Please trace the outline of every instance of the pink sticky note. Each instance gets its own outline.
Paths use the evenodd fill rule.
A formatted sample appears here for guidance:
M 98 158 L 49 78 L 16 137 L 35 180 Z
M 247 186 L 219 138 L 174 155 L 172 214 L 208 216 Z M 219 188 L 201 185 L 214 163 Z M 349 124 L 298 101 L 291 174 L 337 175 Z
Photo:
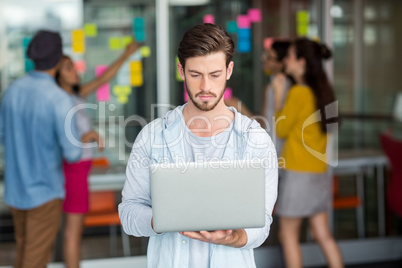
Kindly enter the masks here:
M 98 89 L 96 93 L 97 101 L 109 101 L 110 99 L 110 84 L 105 84 L 98 88 Z
M 101 86 L 100 86 L 97 91 L 96 93 L 97 101 L 109 101 L 110 99 L 110 84 L 105 84 Z M 106 65 L 99 65 L 95 67 L 95 75 L 98 77 L 102 75 L 108 68 L 108 66 Z
M 261 11 L 261 10 L 257 8 L 253 8 L 248 10 L 248 16 L 251 22 L 260 22 L 262 20 Z
M 99 65 L 95 67 L 95 75 L 98 77 L 104 73 L 102 72 L 105 72 L 107 70 L 108 66 L 106 65 Z
M 251 23 L 249 18 L 248 15 L 239 15 L 237 18 L 237 24 L 238 28 L 251 28 Z
M 188 95 L 186 87 L 186 84 L 187 83 L 183 82 L 184 88 L 184 100 L 186 104 L 188 101 Z
M 228 99 L 232 98 L 233 94 L 232 89 L 229 87 L 227 87 L 224 93 L 224 98 L 225 100 Z
M 74 62 L 74 66 L 78 73 L 82 73 L 81 74 L 86 72 L 86 62 L 83 60 L 79 60 Z
M 209 23 L 214 24 L 215 22 L 214 16 L 211 14 L 206 14 L 208 15 L 204 15 L 203 20 L 204 23 Z
M 265 38 L 263 42 L 264 48 L 265 50 L 269 50 L 271 47 L 274 41 L 274 39 L 272 38 Z

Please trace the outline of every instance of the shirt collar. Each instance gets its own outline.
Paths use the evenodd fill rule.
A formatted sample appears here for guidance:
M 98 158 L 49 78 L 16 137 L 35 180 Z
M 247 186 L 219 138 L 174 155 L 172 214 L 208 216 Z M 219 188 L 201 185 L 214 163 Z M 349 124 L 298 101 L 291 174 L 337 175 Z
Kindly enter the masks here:
M 32 70 L 34 71 L 30 71 L 28 75 L 35 77 L 43 78 L 44 79 L 48 79 L 54 81 L 55 79 L 55 78 L 48 74 L 48 73 L 40 71 Z

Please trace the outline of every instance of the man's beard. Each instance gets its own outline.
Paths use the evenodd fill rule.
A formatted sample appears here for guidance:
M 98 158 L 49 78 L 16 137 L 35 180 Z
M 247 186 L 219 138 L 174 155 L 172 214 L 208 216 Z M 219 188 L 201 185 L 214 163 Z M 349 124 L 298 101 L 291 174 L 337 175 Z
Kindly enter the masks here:
M 194 99 L 200 95 L 209 95 L 214 97 L 218 96 L 216 94 L 212 92 L 207 94 L 204 92 L 203 91 L 198 93 L 194 96 L 193 96 L 191 91 L 188 86 L 186 82 L 184 83 L 186 83 L 187 93 L 188 93 L 189 99 L 199 110 L 207 112 L 213 110 L 218 104 L 222 98 L 224 94 L 224 90 L 222 90 L 220 95 L 216 100 L 214 103 L 210 103 L 206 102 L 199 103 L 195 101 L 196 100 Z M 226 83 L 225 81 L 224 89 L 226 88 Z

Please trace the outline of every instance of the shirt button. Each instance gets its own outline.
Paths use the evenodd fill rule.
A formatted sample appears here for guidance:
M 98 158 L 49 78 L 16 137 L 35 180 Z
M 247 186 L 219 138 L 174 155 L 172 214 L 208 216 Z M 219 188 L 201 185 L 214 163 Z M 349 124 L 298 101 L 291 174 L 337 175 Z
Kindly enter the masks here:
M 188 242 L 186 240 L 182 240 L 182 243 L 185 244 Z

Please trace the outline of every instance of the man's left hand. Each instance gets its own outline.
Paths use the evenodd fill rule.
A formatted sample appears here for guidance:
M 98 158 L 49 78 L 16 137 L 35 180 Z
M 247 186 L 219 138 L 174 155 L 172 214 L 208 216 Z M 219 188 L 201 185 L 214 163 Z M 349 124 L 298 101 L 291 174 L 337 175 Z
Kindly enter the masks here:
M 222 245 L 239 248 L 245 246 L 247 243 L 247 235 L 243 228 L 236 230 L 223 230 L 211 231 L 189 232 L 180 232 L 180 234 L 190 238 L 199 240 L 204 242 L 211 243 L 219 245 Z

